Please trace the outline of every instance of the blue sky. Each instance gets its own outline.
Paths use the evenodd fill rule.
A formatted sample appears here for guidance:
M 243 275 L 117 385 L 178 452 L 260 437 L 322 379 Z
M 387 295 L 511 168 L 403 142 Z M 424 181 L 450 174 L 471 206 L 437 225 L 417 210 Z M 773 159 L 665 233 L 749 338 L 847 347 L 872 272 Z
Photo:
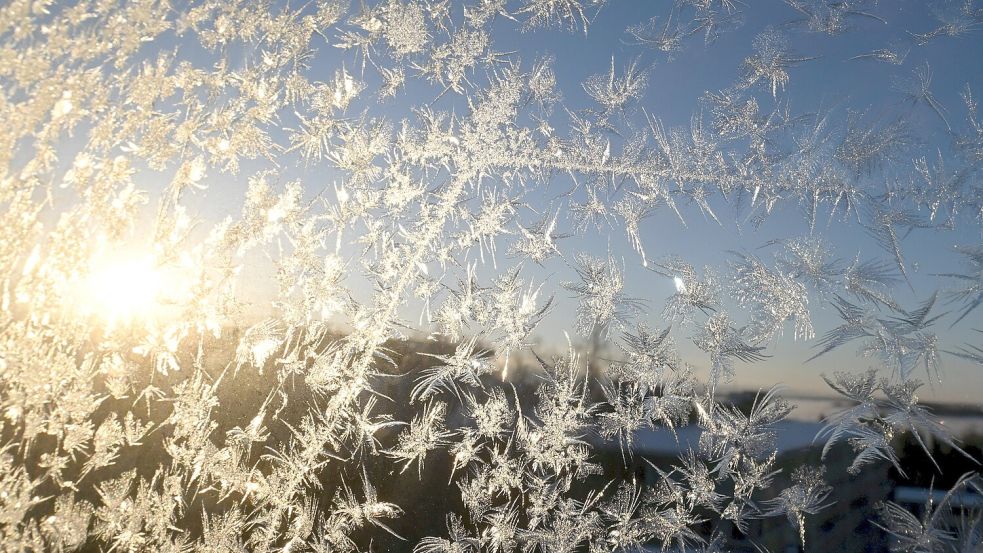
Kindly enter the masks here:
M 925 106 L 908 103 L 895 81 L 909 79 L 915 67 L 929 61 L 933 72 L 932 90 L 947 110 L 953 128 L 964 124 L 965 111 L 958 94 L 967 83 L 983 96 L 983 32 L 973 32 L 959 38 L 941 37 L 921 47 L 914 44 L 908 32 L 927 32 L 938 26 L 929 4 L 917 1 L 881 2 L 871 9 L 888 24 L 866 17 L 850 17 L 851 31 L 835 36 L 808 32 L 790 23 L 801 16 L 784 2 L 773 0 L 743 4 L 744 24 L 705 47 L 701 35 L 691 39 L 671 59 L 636 44 L 625 28 L 657 16 L 663 22 L 671 3 L 640 0 L 619 0 L 601 8 L 586 34 L 552 29 L 521 30 L 517 24 L 500 18 L 495 24 L 493 50 L 512 51 L 525 68 L 542 56 L 552 56 L 564 106 L 574 111 L 592 105 L 581 85 L 590 75 L 607 73 L 613 56 L 618 72 L 634 59 L 648 71 L 648 89 L 627 120 L 630 126 L 644 128 L 644 112 L 661 121 L 666 128 L 686 125 L 701 108 L 699 99 L 705 92 L 723 89 L 739 79 L 741 62 L 752 53 L 753 37 L 770 26 L 788 32 L 792 51 L 804 57 L 819 57 L 791 69 L 788 87 L 778 98 L 796 116 L 828 111 L 834 124 L 842 124 L 849 110 L 865 111 L 871 120 L 907 119 L 919 133 L 913 157 L 951 154 L 950 140 L 939 117 Z M 784 204 L 758 229 L 722 204 L 715 204 L 722 227 L 702 215 L 695 207 L 684 208 L 686 227 L 667 209 L 657 211 L 643 223 L 641 236 L 650 260 L 674 254 L 700 269 L 704 264 L 725 273 L 729 250 L 768 255 L 758 248 L 773 239 L 808 235 L 810 230 L 799 206 Z M 559 242 L 567 260 L 554 258 L 541 267 L 525 261 L 522 276 L 547 285 L 543 288 L 556 296 L 553 309 L 536 334 L 544 351 L 563 346 L 575 315 L 576 301 L 559 283 L 577 278 L 570 265 L 576 251 L 604 257 L 608 252 L 625 267 L 627 295 L 644 299 L 649 311 L 639 316 L 653 326 L 666 326 L 660 318 L 663 300 L 674 292 L 673 281 L 645 269 L 620 228 L 613 227 L 604 232 L 572 237 Z M 811 342 L 793 341 L 791 326 L 769 352 L 773 357 L 754 366 L 738 364 L 737 383 L 742 387 L 766 386 L 781 382 L 798 391 L 823 391 L 820 372 L 863 369 L 877 361 L 855 357 L 850 346 L 804 365 L 803 361 L 812 355 Z M 960 268 L 954 245 L 979 243 L 981 226 L 965 213 L 955 231 L 915 231 L 902 243 L 911 268 L 913 290 L 899 285 L 894 295 L 903 306 L 913 306 L 947 283 L 931 273 L 954 271 Z M 433 101 L 439 90 L 414 81 L 394 99 L 380 106 L 369 94 L 358 109 L 396 121 L 411 114 L 409 109 L 432 102 L 435 109 L 462 111 L 466 103 L 450 94 Z M 983 384 L 980 368 L 944 354 L 945 382 L 926 392 L 930 398 L 978 403 Z M 814 231 L 832 243 L 839 258 L 889 258 L 859 226 L 836 219 L 827 225 L 824 218 Z M 982 308 L 950 330 L 951 314 L 936 326 L 945 348 L 954 348 L 975 339 L 973 328 L 983 328 Z M 344 179 L 321 165 L 286 170 L 303 180 L 310 196 L 320 193 L 333 200 L 332 184 Z M 358 71 L 349 54 L 324 45 L 312 65 L 312 77 L 329 80 L 338 66 Z M 570 178 L 561 175 L 525 195 L 532 207 L 550 213 L 556 197 L 571 187 Z M 847 59 L 896 42 L 911 50 L 903 65 Z M 236 212 L 241 204 L 241 192 L 233 192 L 225 202 L 214 185 L 199 214 L 214 219 L 222 212 Z M 264 290 L 271 274 L 256 258 L 255 278 L 245 279 L 242 289 L 256 298 L 256 307 L 262 310 Z M 809 304 L 818 337 L 839 323 L 834 311 L 819 300 Z M 677 341 L 687 360 L 700 369 L 706 357 L 686 342 L 690 330 L 678 328 Z M 359 299 L 371 299 L 371 287 L 354 274 L 349 283 Z M 507 257 L 509 243 L 499 242 L 500 271 L 517 261 Z M 775 104 L 769 91 L 760 90 L 756 95 L 765 111 Z M 410 304 L 403 315 L 416 321 L 420 304 Z M 216 180 L 238 181 L 250 172 L 248 162 L 238 177 L 216 176 Z M 561 212 L 559 232 L 570 232 L 570 221 Z M 529 209 L 519 213 L 528 222 L 542 217 Z M 560 133 L 564 133 L 563 113 L 553 113 Z M 488 265 L 481 270 L 489 282 L 496 271 Z M 370 90 L 376 77 L 366 74 Z
M 791 69 L 789 86 L 779 97 L 794 115 L 831 110 L 834 124 L 842 122 L 848 110 L 866 111 L 870 117 L 886 120 L 901 116 L 922 134 L 912 157 L 950 152 L 950 141 L 938 116 L 926 107 L 907 103 L 895 81 L 908 79 L 915 68 L 927 61 L 933 70 L 932 90 L 945 107 L 954 127 L 966 115 L 959 94 L 967 82 L 974 90 L 983 90 L 983 31 L 958 38 L 941 37 L 924 46 L 915 46 L 907 32 L 924 33 L 938 26 L 929 3 L 907 1 L 878 4 L 873 10 L 889 24 L 863 17 L 850 18 L 854 30 L 837 36 L 806 32 L 788 23 L 800 15 L 780 0 L 745 4 L 745 24 L 736 31 L 723 34 L 707 48 L 698 36 L 667 62 L 664 56 L 634 44 L 625 28 L 657 15 L 664 22 L 669 2 L 613 2 L 598 13 L 586 38 L 582 34 L 543 30 L 530 33 L 506 32 L 497 44 L 507 44 L 526 60 L 553 54 L 559 85 L 568 106 L 590 105 L 580 83 L 593 74 L 606 72 L 613 56 L 619 69 L 634 59 L 649 69 L 649 87 L 639 107 L 668 127 L 688 124 L 704 92 L 722 89 L 739 78 L 741 62 L 751 53 L 753 36 L 770 26 L 787 31 L 793 52 L 804 57 L 819 57 Z M 654 260 L 671 253 L 698 267 L 708 265 L 723 271 L 729 250 L 766 254 L 755 249 L 772 239 L 808 235 L 809 228 L 799 206 L 785 205 L 759 229 L 739 222 L 732 213 L 718 212 L 724 226 L 719 226 L 692 208 L 685 213 L 688 225 L 684 227 L 670 210 L 658 211 L 643 224 L 642 236 L 648 256 Z M 766 386 L 779 382 L 801 391 L 824 391 L 820 372 L 865 369 L 877 360 L 857 358 L 851 345 L 803 365 L 812 354 L 810 342 L 792 341 L 791 328 L 769 351 L 773 356 L 761 364 L 739 366 L 736 384 L 740 387 Z M 895 287 L 895 296 L 905 307 L 917 304 L 947 282 L 930 274 L 958 270 L 960 261 L 952 246 L 980 242 L 980 225 L 965 213 L 960 225 L 952 232 L 916 231 L 902 242 L 912 275 L 913 291 L 904 286 Z M 621 232 L 614 228 L 608 235 L 592 234 L 567 240 L 567 246 L 601 255 L 608 249 L 625 264 L 627 294 L 648 300 L 650 324 L 664 326 L 659 316 L 664 298 L 675 292 L 672 281 L 644 269 Z M 944 354 L 944 382 L 924 391 L 931 398 L 978 403 L 983 384 L 980 367 Z M 819 224 L 815 232 L 829 241 L 842 258 L 889 258 L 884 251 L 856 224 L 844 224 L 838 217 L 830 224 Z M 544 344 L 563 342 L 562 331 L 574 317 L 575 302 L 561 289 L 552 315 L 540 330 Z M 982 309 L 949 330 L 953 315 L 944 318 L 936 328 L 946 348 L 979 339 L 971 329 L 983 327 Z M 898 42 L 911 49 L 905 63 L 899 66 L 873 61 L 846 61 L 851 57 Z M 819 336 L 839 323 L 836 313 L 821 301 L 810 304 L 814 325 Z M 556 262 L 540 273 L 547 279 L 574 280 L 569 271 Z M 700 367 L 702 359 L 699 351 L 678 340 L 687 360 Z M 770 93 L 758 93 L 763 109 L 768 109 Z M 958 307 L 941 305 L 937 313 Z M 642 113 L 636 112 L 632 118 L 640 122 Z

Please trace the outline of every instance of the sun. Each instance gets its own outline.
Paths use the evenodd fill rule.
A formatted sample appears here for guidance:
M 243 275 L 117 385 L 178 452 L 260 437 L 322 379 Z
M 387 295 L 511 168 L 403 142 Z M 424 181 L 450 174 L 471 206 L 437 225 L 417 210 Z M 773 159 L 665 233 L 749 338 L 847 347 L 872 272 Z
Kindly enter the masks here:
M 164 283 L 164 273 L 156 265 L 151 255 L 109 255 L 95 258 L 88 273 L 84 279 L 79 300 L 84 313 L 102 318 L 110 329 L 129 324 L 152 316 L 161 306 L 160 297 Z

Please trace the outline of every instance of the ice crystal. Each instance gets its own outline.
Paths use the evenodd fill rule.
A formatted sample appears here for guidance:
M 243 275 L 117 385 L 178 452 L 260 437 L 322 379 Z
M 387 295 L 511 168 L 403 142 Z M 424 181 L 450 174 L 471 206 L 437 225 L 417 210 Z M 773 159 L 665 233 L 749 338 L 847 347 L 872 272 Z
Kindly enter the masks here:
M 814 539 L 810 524 L 838 492 L 827 482 L 888 466 L 907 477 L 903 438 L 944 473 L 938 450 L 978 461 L 926 398 L 944 383 L 943 358 L 978 368 L 983 362 L 976 325 L 983 300 L 983 128 L 972 91 L 972 61 L 938 55 L 951 41 L 969 53 L 978 45 L 983 12 L 972 0 L 932 4 L 933 22 L 904 23 L 914 6 L 887 7 L 872 1 L 785 0 L 767 8 L 733 0 L 683 0 L 622 6 L 602 0 L 466 0 L 72 2 L 15 0 L 0 6 L 0 528 L 0 551 L 337 551 L 412 550 L 420 552 L 722 551 L 761 518 L 792 526 L 791 543 Z M 915 514 L 885 501 L 877 518 L 896 551 L 978 551 L 983 514 L 956 501 L 983 488 L 974 472 Z M 794 407 L 775 386 L 741 401 L 726 392 L 780 363 L 790 380 L 824 382 L 840 398 L 816 437 L 822 469 L 783 455 L 781 432 Z M 873 101 L 855 79 L 867 70 L 895 81 Z M 652 461 L 651 437 L 664 436 L 677 446 L 668 460 Z M 852 364 L 821 379 L 810 371 Z

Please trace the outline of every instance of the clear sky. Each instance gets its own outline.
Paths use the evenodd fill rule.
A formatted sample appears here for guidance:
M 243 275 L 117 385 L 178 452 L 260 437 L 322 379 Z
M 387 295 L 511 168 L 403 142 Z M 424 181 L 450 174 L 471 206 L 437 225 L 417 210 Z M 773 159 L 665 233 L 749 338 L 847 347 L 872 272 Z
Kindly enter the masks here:
M 792 51 L 804 57 L 819 57 L 791 69 L 786 93 L 778 95 L 792 114 L 808 115 L 829 110 L 834 124 L 842 124 L 848 110 L 866 111 L 873 119 L 906 118 L 919 133 L 911 158 L 949 152 L 951 141 L 941 120 L 929 108 L 906 101 L 898 82 L 911 80 L 912 71 L 927 61 L 933 71 L 932 89 L 953 125 L 965 125 L 965 111 L 959 94 L 966 84 L 983 92 L 983 31 L 956 38 L 942 37 L 917 47 L 908 33 L 925 33 L 939 26 L 929 2 L 911 1 L 880 3 L 872 11 L 888 23 L 860 16 L 847 20 L 853 28 L 837 36 L 805 32 L 793 22 L 802 15 L 781 1 L 750 2 L 743 6 L 745 23 L 707 47 L 697 36 L 671 59 L 636 44 L 625 28 L 657 16 L 662 23 L 669 12 L 669 3 L 624 0 L 606 5 L 594 20 L 587 36 L 557 31 L 507 32 L 498 41 L 528 59 L 552 54 L 565 102 L 572 106 L 590 105 L 580 84 L 591 75 L 606 72 L 613 56 L 619 70 L 634 59 L 649 70 L 649 86 L 638 106 L 668 127 L 686 125 L 701 106 L 699 99 L 706 91 L 720 90 L 739 79 L 741 61 L 751 54 L 753 37 L 769 26 L 787 31 Z M 729 250 L 767 254 L 769 250 L 754 251 L 772 239 L 809 235 L 809 227 L 799 206 L 786 204 L 759 229 L 747 224 L 725 206 L 718 211 L 721 227 L 692 207 L 685 211 L 686 227 L 668 210 L 660 210 L 643 222 L 642 237 L 649 259 L 676 254 L 697 267 L 708 265 L 724 272 Z M 793 341 L 791 326 L 769 351 L 773 356 L 762 363 L 738 365 L 737 386 L 766 386 L 779 382 L 802 391 L 824 391 L 820 372 L 860 369 L 875 365 L 877 360 L 855 357 L 857 347 L 850 345 L 806 364 L 815 341 Z M 902 242 L 911 269 L 913 290 L 902 284 L 894 289 L 895 298 L 907 308 L 927 299 L 933 291 L 952 284 L 931 274 L 959 270 L 961 261 L 952 246 L 979 243 L 981 227 L 971 214 L 965 214 L 955 231 L 915 231 Z M 625 264 L 627 294 L 648 300 L 650 324 L 664 327 L 660 314 L 664 298 L 675 292 L 672 280 L 646 270 L 622 233 L 613 228 L 609 235 L 589 234 L 568 239 L 563 247 L 603 254 L 608 247 Z M 923 391 L 931 398 L 979 403 L 983 390 L 983 368 L 943 353 L 944 383 Z M 816 233 L 827 239 L 843 259 L 890 257 L 860 226 L 836 220 L 817 226 Z M 539 331 L 544 343 L 562 343 L 576 306 L 569 293 L 559 289 L 554 312 Z M 979 339 L 973 328 L 983 328 L 982 308 L 950 329 L 953 313 L 941 320 L 935 328 L 946 349 Z M 895 44 L 910 51 L 903 65 L 848 58 Z M 840 322 L 835 312 L 823 301 L 813 301 L 809 306 L 818 337 Z M 705 356 L 684 341 L 685 331 L 676 341 L 694 366 L 706 365 Z M 560 262 L 548 263 L 542 278 L 576 280 Z M 562 192 L 568 182 L 558 182 L 543 195 Z M 956 311 L 958 306 L 941 304 L 935 312 Z M 757 94 L 766 110 L 769 93 Z M 635 112 L 634 118 L 643 123 L 643 114 Z
M 707 91 L 721 90 L 739 79 L 742 61 L 753 53 L 752 39 L 769 26 L 787 32 L 792 52 L 803 57 L 817 57 L 790 69 L 790 81 L 777 100 L 794 116 L 813 117 L 824 112 L 834 125 L 842 125 L 850 111 L 864 112 L 873 122 L 904 118 L 917 132 L 915 146 L 899 164 L 908 170 L 916 157 L 951 156 L 951 139 L 941 119 L 930 108 L 907 101 L 899 83 L 911 80 L 913 71 L 928 61 L 933 72 L 932 89 L 954 128 L 966 125 L 965 110 L 959 95 L 967 84 L 983 95 L 983 31 L 972 31 L 959 38 L 941 37 L 917 46 L 909 33 L 925 33 L 939 26 L 932 3 L 909 0 L 876 3 L 870 10 L 884 21 L 861 15 L 847 18 L 848 30 L 835 36 L 805 30 L 800 22 L 803 15 L 781 0 L 752 1 L 742 5 L 744 24 L 706 46 L 701 36 L 690 38 L 672 58 L 637 43 L 625 29 L 658 16 L 661 25 L 671 13 L 670 1 L 615 0 L 598 11 L 586 35 L 554 29 L 522 30 L 510 20 L 496 21 L 493 50 L 509 53 L 527 67 L 543 56 L 552 56 L 564 107 L 575 111 L 592 104 L 581 84 L 592 75 L 605 74 L 613 61 L 618 72 L 634 60 L 648 72 L 648 88 L 627 119 L 629 125 L 642 130 L 646 113 L 667 127 L 686 126 L 702 106 L 700 99 Z M 642 223 L 641 237 L 649 260 L 676 254 L 699 269 L 708 265 L 725 274 L 731 250 L 768 256 L 771 250 L 758 248 L 775 239 L 809 235 L 810 229 L 800 205 L 784 204 L 758 229 L 728 205 L 714 205 L 722 226 L 703 215 L 695 206 L 684 207 L 685 225 L 667 208 L 657 211 Z M 648 309 L 638 317 L 653 326 L 665 327 L 660 315 L 664 300 L 675 291 L 673 281 L 646 269 L 622 230 L 614 226 L 601 233 L 591 232 L 559 241 L 565 258 L 552 258 L 541 267 L 524 261 L 523 276 L 545 284 L 543 293 L 556 295 L 553 309 L 536 333 L 544 350 L 562 346 L 575 318 L 576 300 L 560 283 L 577 279 L 570 265 L 576 251 L 604 257 L 608 252 L 625 267 L 627 295 L 643 299 Z M 818 374 L 835 370 L 859 370 L 876 364 L 876 360 L 855 357 L 856 347 L 849 346 L 806 364 L 816 341 L 793 341 L 791 326 L 768 351 L 773 356 L 760 364 L 738 364 L 738 387 L 768 386 L 779 382 L 804 393 L 826 389 Z M 953 246 L 980 243 L 980 221 L 964 213 L 953 231 L 916 230 L 902 242 L 911 275 L 911 288 L 901 284 L 894 289 L 895 298 L 905 307 L 913 307 L 949 283 L 932 274 L 960 270 L 960 259 Z M 441 110 L 466 110 L 463 100 L 411 79 L 407 88 L 386 104 L 378 104 L 370 95 L 358 109 L 397 121 L 424 103 Z M 822 218 L 813 232 L 827 240 L 842 259 L 891 258 L 858 224 Z M 927 398 L 978 403 L 983 387 L 982 368 L 943 353 L 944 383 L 925 392 Z M 944 349 L 953 349 L 981 338 L 972 329 L 983 328 L 983 307 L 950 329 L 958 305 L 942 305 L 935 312 L 951 311 L 936 326 Z M 573 186 L 568 176 L 560 175 L 526 194 L 528 205 L 518 215 L 528 222 L 556 211 L 557 199 Z M 283 171 L 301 178 L 311 196 L 321 193 L 334 200 L 333 183 L 343 182 L 342 177 L 321 166 L 297 167 Z M 354 72 L 360 71 L 348 54 L 324 46 L 311 66 L 325 81 L 341 63 Z M 839 324 L 829 304 L 813 297 L 810 311 L 817 336 Z M 257 298 L 259 311 L 271 272 L 257 260 L 253 278 L 243 280 L 243 290 Z M 901 65 L 848 58 L 890 46 L 909 53 Z M 690 329 L 676 329 L 676 340 L 687 361 L 704 370 L 707 357 L 688 343 Z M 238 193 L 228 202 L 202 204 L 200 215 L 211 219 L 242 204 Z M 509 243 L 498 243 L 499 269 L 486 265 L 481 270 L 487 279 L 518 262 L 508 257 Z M 373 290 L 355 271 L 348 281 L 357 298 L 369 300 Z M 557 232 L 573 232 L 568 214 L 559 212 Z M 776 104 L 768 90 L 756 94 L 764 111 Z M 421 304 L 410 302 L 405 311 L 406 320 L 417 320 Z M 553 114 L 561 133 L 565 114 Z M 365 75 L 371 89 L 375 77 Z M 345 253 L 357 259 L 356 250 Z

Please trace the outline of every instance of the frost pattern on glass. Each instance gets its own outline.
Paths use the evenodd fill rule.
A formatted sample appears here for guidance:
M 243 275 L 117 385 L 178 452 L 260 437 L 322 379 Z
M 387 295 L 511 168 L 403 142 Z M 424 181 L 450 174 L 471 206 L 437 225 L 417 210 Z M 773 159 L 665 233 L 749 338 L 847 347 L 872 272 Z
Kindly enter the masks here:
M 983 131 L 973 87 L 983 84 L 930 56 L 946 40 L 980 50 L 983 9 L 971 0 L 940 2 L 919 29 L 897 27 L 891 3 L 784 0 L 766 9 L 734 0 L 678 0 L 655 5 L 615 32 L 595 28 L 616 5 L 603 0 L 133 1 L 12 1 L 0 6 L 0 537 L 3 551 L 356 551 L 397 549 L 421 552 L 725 551 L 729 529 L 747 534 L 758 519 L 782 519 L 805 548 L 807 520 L 829 506 L 831 472 L 858 473 L 886 463 L 905 474 L 896 439 L 910 435 L 930 458 L 935 443 L 973 459 L 943 420 L 919 401 L 918 392 L 945 382 L 944 360 L 982 366 L 983 242 Z M 723 392 L 788 348 L 801 347 L 785 371 L 817 371 L 812 380 L 842 398 L 814 438 L 822 462 L 838 446 L 851 452 L 845 468 L 779 464 L 779 428 L 795 407 L 775 381 L 742 407 Z M 894 500 L 879 504 L 876 520 L 895 551 L 978 551 L 983 545 L 983 509 L 953 506 L 960 494 L 983 493 L 980 474 L 968 473 L 916 515 Z M 827 98 L 815 106 L 792 95 L 804 71 L 827 60 L 808 49 L 875 28 L 893 32 L 889 43 L 843 54 L 844 67 L 878 63 L 892 72 L 877 101 Z M 701 430 L 669 467 L 651 465 L 645 482 L 600 461 L 600 450 L 613 447 L 624 468 L 637 457 L 642 431 L 662 431 L 677 443 L 688 426 Z M 675 87 L 664 72 L 712 84 L 683 113 L 663 111 L 652 95 Z M 450 491 L 435 509 L 422 494 L 408 505 L 389 497 L 425 479 Z M 575 80 L 562 44 L 589 41 L 598 61 Z M 416 516 L 445 522 L 437 535 L 404 535 Z M 717 49 L 741 44 L 742 58 L 725 71 L 713 65 Z M 950 252 L 910 244 L 925 236 L 942 237 Z M 707 65 L 678 70 L 678 61 L 695 52 Z M 739 249 L 712 242 L 721 235 L 739 236 Z M 684 240 L 702 228 L 708 233 L 697 248 Z M 851 75 L 832 82 L 853 94 Z

